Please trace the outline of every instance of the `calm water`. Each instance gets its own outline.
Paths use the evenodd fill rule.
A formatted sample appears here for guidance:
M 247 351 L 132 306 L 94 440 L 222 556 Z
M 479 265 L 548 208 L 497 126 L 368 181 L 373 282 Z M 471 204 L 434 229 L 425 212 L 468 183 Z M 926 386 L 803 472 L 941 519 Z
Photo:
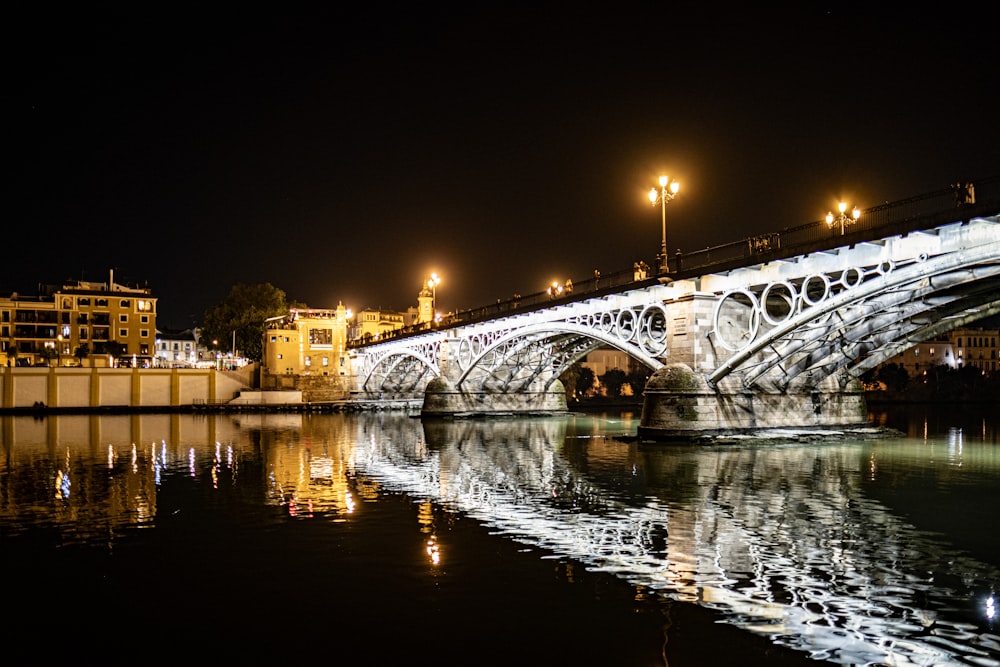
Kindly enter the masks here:
M 201 659 L 250 664 L 318 661 L 335 664 L 704 665 L 743 664 L 1000 665 L 1000 638 L 994 611 L 1000 578 L 1000 548 L 995 512 L 1000 505 L 1000 453 L 996 417 L 948 411 L 932 413 L 873 410 L 873 420 L 905 431 L 905 438 L 704 447 L 638 445 L 634 440 L 638 413 L 427 423 L 403 414 L 184 416 L 0 418 L 0 559 L 6 582 L 2 596 L 9 658 L 159 663 Z

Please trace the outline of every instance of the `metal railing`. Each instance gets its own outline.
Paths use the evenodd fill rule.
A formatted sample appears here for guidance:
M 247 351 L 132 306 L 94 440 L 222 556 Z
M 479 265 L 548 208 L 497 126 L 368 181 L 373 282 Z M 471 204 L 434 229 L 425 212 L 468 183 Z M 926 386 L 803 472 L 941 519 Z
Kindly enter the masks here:
M 959 184 L 896 202 L 889 202 L 866 209 L 841 232 L 839 224 L 828 225 L 824 219 L 687 253 L 678 252 L 671 260 L 672 270 L 663 276 L 640 277 L 634 269 L 595 275 L 572 283 L 573 289 L 554 298 L 547 290 L 499 301 L 494 304 L 450 313 L 445 321 L 436 324 L 426 323 L 401 328 L 372 339 L 350 341 L 347 347 L 358 347 L 516 314 L 614 293 L 625 287 L 635 289 L 658 283 L 661 278 L 685 278 L 873 239 L 986 215 L 996 215 L 1000 210 L 1000 176 Z

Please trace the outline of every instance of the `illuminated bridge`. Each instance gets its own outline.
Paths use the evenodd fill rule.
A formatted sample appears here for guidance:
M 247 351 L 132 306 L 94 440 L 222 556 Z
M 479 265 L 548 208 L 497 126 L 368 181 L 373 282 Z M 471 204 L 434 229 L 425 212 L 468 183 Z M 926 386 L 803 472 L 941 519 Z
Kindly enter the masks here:
M 461 313 L 441 327 L 403 331 L 393 338 L 350 348 L 353 391 L 358 398 L 422 398 L 423 415 L 545 412 L 567 409 L 560 374 L 599 346 L 620 349 L 654 371 L 647 385 L 640 435 L 658 438 L 683 437 L 696 433 L 786 427 L 863 425 L 868 417 L 859 377 L 866 371 L 915 344 L 1000 311 L 1000 178 L 952 187 L 903 201 L 868 209 L 844 225 L 816 222 L 672 258 L 670 272 L 641 280 L 633 272 L 578 281 L 573 292 L 555 300 L 542 293 Z

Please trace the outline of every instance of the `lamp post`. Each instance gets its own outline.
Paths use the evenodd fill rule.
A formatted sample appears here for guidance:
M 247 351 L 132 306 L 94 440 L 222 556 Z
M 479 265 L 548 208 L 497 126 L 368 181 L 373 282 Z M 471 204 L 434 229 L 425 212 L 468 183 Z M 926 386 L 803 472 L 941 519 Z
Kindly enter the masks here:
M 61 367 L 61 360 L 63 337 L 61 333 L 57 337 L 57 367 Z
M 431 274 L 430 278 L 427 282 L 427 286 L 432 290 L 432 320 L 436 321 L 437 317 L 436 308 L 436 286 L 441 283 L 441 279 L 436 272 Z
M 679 182 L 675 180 L 671 182 L 668 176 L 659 176 L 659 189 L 652 187 L 648 194 L 651 205 L 655 206 L 658 202 L 661 206 L 661 216 L 662 230 L 660 260 L 659 267 L 660 273 L 666 273 L 668 269 L 667 247 L 666 240 L 666 226 L 665 217 L 666 205 L 669 201 L 673 200 L 679 190 Z
M 832 212 L 828 212 L 825 221 L 829 228 L 833 229 L 834 224 L 839 224 L 840 235 L 844 235 L 846 226 L 853 224 L 858 220 L 861 214 L 861 210 L 856 206 L 852 209 L 851 215 L 846 214 L 847 206 L 846 202 L 841 201 L 838 205 L 839 214 L 835 216 Z

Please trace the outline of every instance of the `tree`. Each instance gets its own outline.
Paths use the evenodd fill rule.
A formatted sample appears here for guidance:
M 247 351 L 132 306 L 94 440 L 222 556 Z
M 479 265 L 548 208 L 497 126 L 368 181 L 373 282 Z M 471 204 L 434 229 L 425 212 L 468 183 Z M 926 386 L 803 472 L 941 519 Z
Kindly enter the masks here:
M 39 355 L 45 360 L 45 365 L 51 365 L 51 361 L 57 356 L 57 352 L 54 347 L 45 346 L 39 351 Z
M 622 388 L 627 379 L 627 375 L 624 370 L 616 369 L 610 369 L 603 374 L 600 378 L 601 382 L 606 388 L 608 398 L 619 398 L 622 394 Z
M 577 365 L 578 372 L 575 381 L 574 388 L 578 397 L 585 397 L 592 393 L 595 381 L 595 374 L 592 368 L 584 366 Z
M 17 364 L 17 358 L 19 354 L 19 351 L 16 345 L 12 345 L 7 349 L 8 363 L 9 365 L 16 366 Z
M 632 395 L 639 396 L 644 392 L 646 384 L 651 374 L 650 370 L 644 366 L 640 365 L 634 365 L 630 363 L 630 367 L 626 379 L 627 384 L 629 384 L 632 390 Z
M 243 356 L 252 361 L 260 361 L 263 353 L 262 338 L 264 334 L 266 319 L 287 314 L 289 307 L 285 292 L 268 283 L 249 284 L 239 283 L 232 286 L 225 300 L 207 310 L 204 314 L 201 329 L 201 340 L 211 349 L 226 351 L 231 349 L 235 338 L 236 350 L 242 352 Z
M 88 344 L 84 343 L 76 347 L 74 351 L 74 356 L 79 360 L 82 366 L 84 360 L 88 358 L 90 353 L 90 349 Z

